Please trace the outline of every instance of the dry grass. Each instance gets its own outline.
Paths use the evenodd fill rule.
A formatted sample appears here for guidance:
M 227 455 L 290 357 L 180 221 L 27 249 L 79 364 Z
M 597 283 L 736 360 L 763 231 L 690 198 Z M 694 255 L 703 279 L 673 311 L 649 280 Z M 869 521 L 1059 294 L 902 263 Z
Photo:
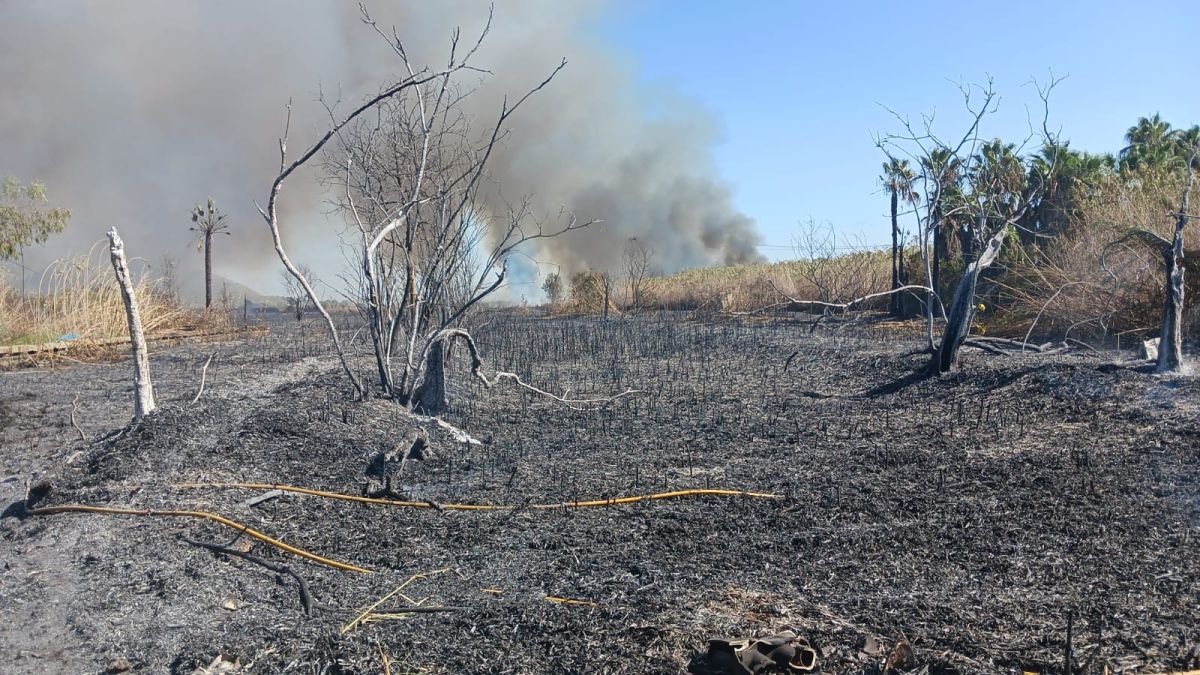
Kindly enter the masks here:
M 1170 177 L 1145 177 L 1137 182 L 1111 182 L 1082 201 L 1083 207 L 1066 232 L 1036 245 L 1014 247 L 1003 276 L 998 279 L 993 312 L 989 320 L 998 332 L 1022 335 L 1027 333 L 1060 339 L 1067 337 L 1131 340 L 1154 336 L 1160 328 L 1166 269 L 1158 251 L 1132 232 L 1143 229 L 1171 239 L 1175 221 L 1168 213 L 1177 209 L 1183 181 Z M 1200 231 L 1193 226 L 1185 231 L 1186 264 L 1185 333 L 1200 329 L 1200 271 L 1196 265 Z
M 23 296 L 4 278 L 0 276 L 0 344 L 34 344 L 54 341 L 73 333 L 81 343 L 128 335 L 128 331 L 123 303 L 105 247 L 97 243 L 87 255 L 55 261 L 42 273 L 35 293 Z M 150 278 L 144 269 L 136 278 L 135 289 L 144 329 L 149 333 L 196 324 L 214 327 L 229 320 L 219 312 L 206 315 L 185 309 L 174 299 L 159 291 L 155 280 Z
M 786 301 L 788 297 L 826 302 L 844 302 L 889 288 L 890 282 L 890 251 L 864 251 L 794 261 L 715 268 L 690 269 L 668 277 L 658 277 L 648 281 L 647 304 L 655 308 L 699 311 L 736 312 L 753 311 Z
M 1165 276 L 1161 255 L 1138 231 L 1148 231 L 1170 240 L 1182 185 L 1179 175 L 1161 174 L 1115 177 L 1075 200 L 1080 206 L 1066 227 L 1054 236 L 1022 241 L 1015 237 L 1007 242 L 999 265 L 995 266 L 980 289 L 981 310 L 977 316 L 975 330 L 988 334 L 1022 338 L 1099 340 L 1124 344 L 1155 335 L 1160 328 Z M 647 281 L 649 307 L 712 312 L 749 312 L 778 305 L 789 297 L 827 302 L 843 302 L 887 289 L 890 283 L 890 251 L 859 251 L 836 256 L 824 234 L 810 230 L 797 248 L 807 257 L 802 260 L 732 267 L 694 269 Z M 1185 333 L 1200 333 L 1200 228 L 1192 224 L 1185 232 L 1186 266 Z M 910 284 L 926 284 L 923 267 L 915 248 L 905 252 Z M 954 280 L 962 271 L 962 262 L 956 257 L 943 263 L 943 280 Z M 869 309 L 883 309 L 888 301 L 882 298 Z M 953 282 L 944 282 L 943 290 L 953 289 Z

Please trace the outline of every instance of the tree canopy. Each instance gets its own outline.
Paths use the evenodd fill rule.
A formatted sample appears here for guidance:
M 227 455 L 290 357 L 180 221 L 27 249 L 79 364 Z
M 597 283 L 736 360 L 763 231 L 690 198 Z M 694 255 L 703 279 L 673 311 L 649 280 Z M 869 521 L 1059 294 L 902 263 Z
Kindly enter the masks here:
M 16 177 L 4 177 L 0 187 L 0 260 L 10 260 L 17 257 L 23 247 L 44 242 L 52 235 L 64 230 L 71 216 L 70 209 L 50 206 L 45 186 L 35 180 L 24 186 Z

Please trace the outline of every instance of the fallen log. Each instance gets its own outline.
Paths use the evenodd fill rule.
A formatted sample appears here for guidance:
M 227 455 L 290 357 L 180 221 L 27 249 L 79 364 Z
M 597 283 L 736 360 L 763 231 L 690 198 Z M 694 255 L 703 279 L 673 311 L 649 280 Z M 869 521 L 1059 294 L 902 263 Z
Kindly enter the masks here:
M 25 356 L 46 353 L 55 353 L 76 349 L 121 346 L 130 344 L 130 338 L 126 337 L 116 337 L 28 344 L 0 345 L 0 358 Z M 193 331 L 179 330 L 145 336 L 147 342 L 159 342 L 163 341 L 213 337 L 235 336 L 269 330 L 264 327 L 246 327 L 234 330 Z

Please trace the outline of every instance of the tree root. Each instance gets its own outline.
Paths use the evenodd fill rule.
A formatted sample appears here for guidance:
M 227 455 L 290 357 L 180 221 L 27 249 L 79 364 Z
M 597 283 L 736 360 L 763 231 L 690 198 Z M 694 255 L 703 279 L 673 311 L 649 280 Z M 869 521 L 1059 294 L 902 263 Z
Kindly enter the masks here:
M 311 615 L 314 605 L 312 597 L 305 579 L 290 568 L 284 565 L 271 562 L 242 551 L 211 543 L 192 540 L 185 537 L 180 538 L 189 544 L 223 554 L 240 558 L 259 565 L 278 574 L 291 576 L 297 583 L 302 607 L 306 615 Z

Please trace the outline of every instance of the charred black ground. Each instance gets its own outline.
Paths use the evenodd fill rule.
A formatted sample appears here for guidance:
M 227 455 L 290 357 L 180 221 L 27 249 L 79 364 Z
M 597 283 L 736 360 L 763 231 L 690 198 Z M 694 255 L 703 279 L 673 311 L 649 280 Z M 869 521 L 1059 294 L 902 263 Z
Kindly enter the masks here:
M 174 483 L 254 481 L 362 494 L 373 459 L 410 436 L 418 425 L 387 400 L 353 401 L 314 324 L 282 327 L 243 342 L 161 348 L 152 359 L 161 412 L 122 437 L 96 441 L 126 423 L 131 410 L 127 362 L 0 373 L 0 495 L 6 505 L 21 500 L 29 475 L 48 477 L 54 487 L 39 505 L 72 503 L 211 510 L 304 548 L 378 571 L 373 576 L 333 571 L 258 544 L 252 554 L 289 567 L 307 580 L 318 608 L 306 617 L 293 580 L 246 561 L 193 546 L 184 539 L 229 544 L 232 530 L 196 520 L 67 514 L 3 519 L 0 537 L 1 672 L 99 672 L 121 658 L 141 672 L 191 673 L 221 653 L 250 672 L 343 673 L 395 673 L 669 673 L 693 667 L 707 640 L 794 629 L 821 650 L 823 673 L 873 672 L 884 659 L 863 646 L 906 638 L 915 646 L 915 668 L 938 672 L 1062 671 L 1067 614 L 1073 614 L 1074 658 L 1089 671 L 1150 672 L 1190 666 L 1200 631 L 1200 386 L 1192 376 L 1163 378 L 1105 364 L 1117 356 L 968 356 L 960 372 L 937 379 L 913 378 L 926 356 L 904 356 L 920 342 L 868 324 L 799 325 L 695 322 L 664 316 L 612 319 L 554 319 L 500 313 L 480 335 L 486 360 L 548 390 L 578 398 L 642 389 L 602 411 L 580 412 L 505 385 L 487 392 L 465 375 L 456 379 L 456 411 L 445 418 L 485 442 L 470 446 L 427 424 L 432 456 L 406 462 L 391 489 L 410 499 L 515 505 L 606 498 L 699 486 L 773 492 L 781 499 L 705 497 L 601 508 L 481 513 L 389 508 L 286 495 L 249 507 L 259 492 L 226 489 L 180 490 Z M 339 631 L 366 606 L 414 574 L 446 569 L 405 589 L 412 600 L 463 608 L 367 624 L 343 636 Z M 204 395 L 193 405 L 201 364 L 215 351 Z M 77 392 L 77 420 L 90 442 L 81 441 L 69 418 Z M 548 595 L 587 601 L 596 605 L 548 603 Z

